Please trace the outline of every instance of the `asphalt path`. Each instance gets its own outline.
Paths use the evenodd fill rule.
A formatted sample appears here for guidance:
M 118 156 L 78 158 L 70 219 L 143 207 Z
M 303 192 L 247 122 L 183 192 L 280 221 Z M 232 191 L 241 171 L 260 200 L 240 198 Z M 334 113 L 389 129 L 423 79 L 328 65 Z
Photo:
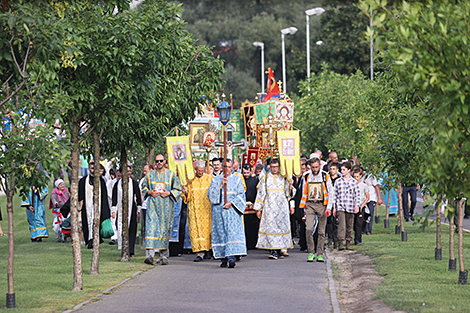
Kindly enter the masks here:
M 186 254 L 180 257 L 170 257 L 170 265 L 158 265 L 128 281 L 112 293 L 101 296 L 101 300 L 84 305 L 76 312 L 200 312 L 204 311 L 217 312 L 333 312 L 329 294 L 326 263 L 315 262 L 311 263 L 306 262 L 307 254 L 297 249 L 289 250 L 290 256 L 280 260 L 269 260 L 267 252 L 263 250 L 248 250 L 248 256 L 242 258 L 233 269 L 220 267 L 220 261 L 208 260 L 198 263 L 193 262 L 195 254 Z

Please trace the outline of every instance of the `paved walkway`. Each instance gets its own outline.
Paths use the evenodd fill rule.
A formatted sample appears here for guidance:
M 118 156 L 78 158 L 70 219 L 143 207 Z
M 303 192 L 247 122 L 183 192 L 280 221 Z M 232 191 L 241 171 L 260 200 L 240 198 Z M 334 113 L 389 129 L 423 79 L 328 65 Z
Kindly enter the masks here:
M 201 263 L 193 263 L 194 254 L 170 258 L 170 265 L 164 266 L 159 265 L 129 281 L 112 293 L 102 296 L 102 300 L 84 305 L 78 312 L 201 312 L 205 311 L 214 312 L 333 312 L 328 290 L 327 263 L 306 263 L 307 253 L 297 250 L 289 250 L 290 257 L 277 260 L 268 260 L 266 250 L 248 250 L 248 257 L 243 257 L 234 269 L 219 268 L 220 261 L 206 260 Z

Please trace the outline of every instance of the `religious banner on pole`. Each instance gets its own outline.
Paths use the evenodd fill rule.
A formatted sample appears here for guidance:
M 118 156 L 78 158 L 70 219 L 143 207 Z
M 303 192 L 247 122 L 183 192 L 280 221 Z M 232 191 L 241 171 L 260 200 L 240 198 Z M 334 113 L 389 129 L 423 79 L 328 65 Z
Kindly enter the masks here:
M 179 136 L 175 137 L 166 137 L 166 143 L 169 169 L 174 172 L 178 174 L 180 181 L 183 186 L 187 185 L 188 181 L 194 179 L 194 171 L 191 151 L 190 146 L 190 138 L 187 136 Z
M 257 147 L 249 147 L 248 149 L 246 161 L 244 164 L 249 164 L 253 168 L 256 166 L 259 154 L 259 148 Z
M 255 120 L 256 124 L 263 124 L 268 123 L 267 118 L 270 113 L 271 112 L 275 112 L 276 105 L 275 102 L 266 102 L 268 103 L 263 103 L 257 104 L 254 106 L 255 116 Z
M 300 154 L 300 138 L 298 129 L 293 131 L 277 131 L 278 144 L 279 148 L 279 155 L 281 166 L 281 175 L 286 176 L 290 178 L 294 173 L 297 177 L 301 175 Z
M 243 115 L 244 115 L 242 110 L 240 109 L 235 109 L 230 112 L 232 113 L 231 114 L 229 124 L 231 124 L 232 125 L 234 129 L 232 135 L 232 140 L 234 141 L 238 141 L 245 140 L 245 131 Z M 233 150 L 233 159 L 238 158 L 238 149 Z

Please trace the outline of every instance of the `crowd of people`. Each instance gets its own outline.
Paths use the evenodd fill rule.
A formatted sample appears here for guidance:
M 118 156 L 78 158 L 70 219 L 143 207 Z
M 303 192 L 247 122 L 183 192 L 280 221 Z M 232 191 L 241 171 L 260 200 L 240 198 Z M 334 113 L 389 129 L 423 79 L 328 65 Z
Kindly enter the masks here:
M 372 175 L 365 173 L 356 160 L 338 160 L 337 153 L 331 152 L 327 161 L 323 161 L 320 150 L 308 156 L 301 155 L 301 176 L 286 177 L 281 175 L 279 158 L 266 159 L 264 164 L 259 161 L 254 169 L 248 163 L 241 166 L 239 161 L 219 158 L 212 159 L 210 163 L 199 160 L 194 163 L 195 177 L 182 187 L 177 174 L 168 169 L 168 162 L 163 154 L 157 154 L 154 165 L 146 164 L 143 169 L 144 176 L 139 182 L 128 176 L 128 208 L 129 254 L 133 256 L 138 234 L 138 221 L 141 220 L 142 246 L 146 251 L 145 263 L 152 265 L 158 264 L 168 265 L 171 249 L 170 238 L 174 229 L 175 209 L 178 208 L 183 221 L 178 227 L 181 232 L 187 232 L 191 250 L 195 255 L 194 262 L 201 262 L 209 258 L 221 259 L 221 267 L 234 268 L 238 260 L 251 249 L 263 249 L 268 251 L 268 258 L 275 260 L 289 257 L 288 250 L 298 245 L 301 251 L 307 251 L 307 262 L 324 262 L 324 250 L 326 246 L 340 250 L 349 249 L 352 244 L 361 244 L 363 234 L 368 235 L 372 233 L 372 219 L 376 204 L 382 204 L 377 179 Z M 122 169 L 108 171 L 109 178 L 105 177 L 105 168 L 100 164 L 100 221 L 110 219 L 115 234 L 108 243 L 122 249 L 123 222 L 122 193 Z M 94 170 L 95 162 L 91 160 L 78 185 L 78 200 L 82 202 L 81 215 L 81 239 L 90 250 L 93 246 L 93 221 L 94 217 L 93 198 Z M 26 209 L 33 243 L 39 241 L 48 236 L 44 201 L 49 191 L 45 186 L 38 189 L 32 186 L 28 198 L 21 203 Z M 69 193 L 62 178 L 55 181 L 49 204 L 53 217 L 53 228 L 57 242 L 66 242 L 59 226 L 69 213 Z M 180 245 L 172 255 L 179 254 L 182 246 Z M 132 167 L 128 166 L 128 173 L 132 173 Z M 100 243 L 104 242 L 100 233 Z

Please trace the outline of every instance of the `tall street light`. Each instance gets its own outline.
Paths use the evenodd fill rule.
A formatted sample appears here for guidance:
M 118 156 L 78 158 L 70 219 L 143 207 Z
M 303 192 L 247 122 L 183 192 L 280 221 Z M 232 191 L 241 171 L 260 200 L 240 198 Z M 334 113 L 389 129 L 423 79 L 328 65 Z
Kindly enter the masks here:
M 288 34 L 292 35 L 296 33 L 299 30 L 295 27 L 290 27 L 281 30 L 282 38 L 282 58 L 283 78 L 283 89 L 285 94 L 287 94 L 287 86 L 286 77 L 285 58 L 285 44 L 284 35 Z
M 309 22 L 309 16 L 314 15 L 320 16 L 322 13 L 326 11 L 320 7 L 319 7 L 304 11 L 306 14 L 306 31 L 307 51 L 307 77 L 310 78 L 310 41 Z
M 262 42 L 253 42 L 253 45 L 257 47 L 261 47 L 261 93 L 264 93 L 265 84 L 264 81 L 264 43 Z

